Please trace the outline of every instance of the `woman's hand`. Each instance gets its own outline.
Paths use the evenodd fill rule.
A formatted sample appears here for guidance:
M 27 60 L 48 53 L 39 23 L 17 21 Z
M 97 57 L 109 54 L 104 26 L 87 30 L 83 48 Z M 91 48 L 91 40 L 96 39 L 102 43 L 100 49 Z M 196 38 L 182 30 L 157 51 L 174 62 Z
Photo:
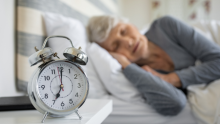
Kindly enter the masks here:
M 143 69 L 151 73 L 156 76 L 160 77 L 160 78 L 176 87 L 181 87 L 181 82 L 177 74 L 176 73 L 162 74 L 157 72 L 148 66 L 146 65 L 141 67 L 143 68 L 141 69 Z
M 123 70 L 125 68 L 130 64 L 132 63 L 123 55 L 116 53 L 112 52 L 108 52 L 121 64 Z

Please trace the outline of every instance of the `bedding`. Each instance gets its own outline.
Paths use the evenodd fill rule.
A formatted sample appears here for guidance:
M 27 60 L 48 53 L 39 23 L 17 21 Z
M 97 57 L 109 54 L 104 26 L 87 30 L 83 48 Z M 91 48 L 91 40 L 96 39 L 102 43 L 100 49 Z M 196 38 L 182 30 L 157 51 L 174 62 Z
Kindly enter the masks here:
M 207 86 L 205 84 L 199 85 L 195 85 L 188 87 L 189 95 L 188 93 L 188 97 L 193 113 L 194 111 L 195 116 L 197 119 L 198 124 L 219 124 L 220 122 L 220 94 L 219 90 L 220 86 L 220 80 L 216 80 Z
M 177 116 L 171 117 L 165 117 L 158 114 L 149 106 L 145 104 L 135 104 L 123 101 L 111 96 L 108 97 L 113 100 L 113 111 L 110 115 L 103 123 L 104 124 L 197 124 L 197 123 L 194 116 L 191 111 L 190 105 L 187 102 L 186 106 L 181 113 L 180 112 Z
M 101 80 L 101 81 L 104 85 L 110 94 L 122 100 L 129 102 L 144 102 L 141 95 L 137 90 L 126 78 L 122 72 L 121 67 L 117 60 L 116 60 L 104 49 L 97 44 L 95 43 L 91 43 L 91 44 L 87 49 L 88 56 L 93 64 Z

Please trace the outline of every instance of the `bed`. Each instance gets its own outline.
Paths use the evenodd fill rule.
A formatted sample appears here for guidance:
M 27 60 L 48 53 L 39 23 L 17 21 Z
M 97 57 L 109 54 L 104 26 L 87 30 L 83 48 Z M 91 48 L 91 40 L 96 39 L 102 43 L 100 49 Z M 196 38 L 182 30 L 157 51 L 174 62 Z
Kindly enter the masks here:
M 16 14 L 17 19 L 16 22 L 17 26 L 16 33 L 16 54 L 17 58 L 16 63 L 17 66 L 16 79 L 17 88 L 21 91 L 26 92 L 26 89 L 28 81 L 36 67 L 29 67 L 28 58 L 31 54 L 35 52 L 34 49 L 35 46 L 41 48 L 43 41 L 48 35 L 48 31 L 46 28 L 46 24 L 44 20 L 44 14 L 48 12 L 69 18 L 72 18 L 78 20 L 85 26 L 90 16 L 105 14 L 116 14 L 118 13 L 116 0 L 17 0 L 16 6 L 17 16 Z M 164 123 L 175 124 L 195 124 L 196 122 L 188 103 L 184 109 L 181 113 L 174 117 L 165 117 L 158 114 L 149 106 L 142 102 L 140 97 L 134 97 L 138 94 L 140 96 L 140 94 L 127 83 L 125 88 L 124 89 L 128 94 L 124 95 L 116 92 L 122 89 L 118 89 L 112 91 L 109 85 L 110 83 L 114 83 L 107 79 L 109 75 L 106 73 L 103 79 L 102 71 L 113 75 L 115 79 L 122 74 L 118 69 L 121 66 L 104 51 L 96 45 L 86 42 L 86 51 L 89 55 L 89 61 L 88 65 L 84 68 L 87 74 L 90 81 L 90 89 L 89 98 L 106 99 L 113 99 L 113 111 L 111 115 L 102 123 L 105 124 L 118 124 L 116 123 L 125 124 L 160 124 Z M 95 61 L 102 60 L 102 56 L 107 57 L 112 61 L 105 64 L 104 63 L 103 68 L 98 66 L 101 65 Z M 94 49 L 99 49 L 103 55 L 98 55 L 99 53 Z M 94 55 L 101 56 L 99 58 L 100 59 L 95 59 Z M 131 93 L 130 91 L 134 91 L 136 94 Z M 116 68 L 112 71 L 112 66 Z M 109 63 L 109 67 L 105 65 Z M 125 80 L 123 76 L 121 80 Z M 110 70 L 108 73 L 106 70 Z M 105 79 L 106 74 L 107 76 Z

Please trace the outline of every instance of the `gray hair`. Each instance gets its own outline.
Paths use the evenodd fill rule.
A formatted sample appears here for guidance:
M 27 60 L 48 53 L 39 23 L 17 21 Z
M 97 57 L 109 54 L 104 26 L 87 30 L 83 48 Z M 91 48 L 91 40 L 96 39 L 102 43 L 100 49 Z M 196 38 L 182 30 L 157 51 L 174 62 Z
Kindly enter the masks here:
M 91 18 L 90 19 L 87 26 L 87 31 L 90 42 L 97 42 L 99 43 L 105 41 L 109 34 L 111 30 L 112 29 L 119 23 L 121 22 L 126 23 L 128 22 L 128 19 L 119 17 L 117 16 L 101 15 L 103 16 L 95 16 Z

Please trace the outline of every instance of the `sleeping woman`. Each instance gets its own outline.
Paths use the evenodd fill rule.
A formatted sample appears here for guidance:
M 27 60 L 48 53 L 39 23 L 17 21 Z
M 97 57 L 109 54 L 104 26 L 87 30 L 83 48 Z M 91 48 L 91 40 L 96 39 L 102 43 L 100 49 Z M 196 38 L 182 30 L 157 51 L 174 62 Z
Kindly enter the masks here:
M 187 25 L 173 18 L 168 16 L 160 18 L 154 21 L 148 31 L 144 35 L 140 34 L 136 27 L 125 20 L 121 18 L 113 16 L 95 16 L 90 19 L 87 29 L 88 31 L 90 41 L 95 42 L 108 51 L 122 66 L 123 72 L 126 77 L 138 90 L 146 100 L 147 103 L 159 113 L 163 115 L 170 116 L 176 115 L 181 112 L 187 102 L 186 95 L 184 92 L 189 85 L 198 84 L 207 84 L 214 80 L 220 78 L 220 47 L 203 36 Z M 201 61 L 202 64 L 195 66 L 197 60 Z

